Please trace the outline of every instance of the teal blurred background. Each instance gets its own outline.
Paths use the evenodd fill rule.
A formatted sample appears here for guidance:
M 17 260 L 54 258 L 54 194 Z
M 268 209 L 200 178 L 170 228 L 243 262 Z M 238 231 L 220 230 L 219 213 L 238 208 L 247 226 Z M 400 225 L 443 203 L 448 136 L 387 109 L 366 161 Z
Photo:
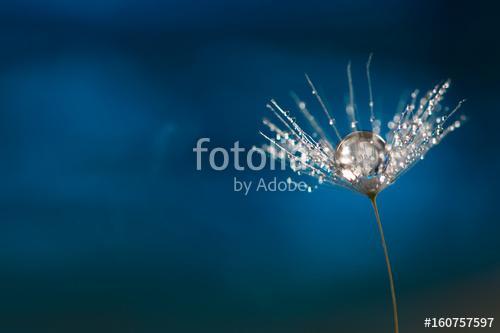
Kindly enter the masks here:
M 272 96 L 291 108 L 290 89 L 308 97 L 303 72 L 309 73 L 334 111 L 342 113 L 347 94 L 345 66 L 352 59 L 357 102 L 365 127 L 369 116 L 364 68 L 369 52 L 375 52 L 372 70 L 376 112 L 386 124 L 403 96 L 416 88 L 425 90 L 450 76 L 453 85 L 444 103 L 453 107 L 461 98 L 468 98 L 462 110 L 470 120 L 429 153 L 426 159 L 380 195 L 380 208 L 393 263 L 400 306 L 401 332 L 422 332 L 425 317 L 494 317 L 500 321 L 500 216 L 496 194 L 499 187 L 498 93 L 499 55 L 497 8 L 478 1 L 467 4 L 449 1 L 309 1 L 305 2 L 157 1 L 22 1 L 0 3 L 0 292 L 0 332 L 260 332 L 390 332 L 393 326 L 385 264 L 369 200 L 344 190 L 321 187 L 312 193 L 251 193 L 247 196 L 233 191 L 233 177 L 249 180 L 295 177 L 289 172 L 196 171 L 196 157 L 192 150 L 199 137 L 211 137 L 210 147 L 230 148 L 237 139 L 246 148 L 264 143 L 258 132 L 267 102 Z M 347 120 L 340 114 L 341 131 L 347 131 Z

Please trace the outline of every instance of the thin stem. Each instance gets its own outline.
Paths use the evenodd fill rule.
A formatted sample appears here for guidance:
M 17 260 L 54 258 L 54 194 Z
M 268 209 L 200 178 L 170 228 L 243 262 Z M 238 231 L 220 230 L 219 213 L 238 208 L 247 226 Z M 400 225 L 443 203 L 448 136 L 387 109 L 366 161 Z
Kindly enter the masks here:
M 379 213 L 377 204 L 376 199 L 376 194 L 368 197 L 372 204 L 376 218 L 381 239 L 381 241 L 384 252 L 387 269 L 389 278 L 392 301 L 394 320 L 394 329 L 395 333 L 399 333 L 398 313 L 397 306 L 396 295 L 393 276 L 391 265 L 389 257 L 388 250 Z

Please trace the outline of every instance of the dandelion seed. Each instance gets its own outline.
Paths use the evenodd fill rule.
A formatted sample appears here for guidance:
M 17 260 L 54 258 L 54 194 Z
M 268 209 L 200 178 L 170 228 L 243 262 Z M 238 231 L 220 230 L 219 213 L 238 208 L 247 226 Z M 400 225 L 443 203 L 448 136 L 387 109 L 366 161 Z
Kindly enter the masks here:
M 316 135 L 309 134 L 299 126 L 298 122 L 273 99 L 268 106 L 285 127 L 281 128 L 265 119 L 264 123 L 273 134 L 265 137 L 275 137 L 278 148 L 287 152 L 283 157 L 289 160 L 298 157 L 309 162 L 299 169 L 304 174 L 314 173 L 314 177 L 320 178 L 326 182 L 339 185 L 368 196 L 375 196 L 395 181 L 425 155 L 431 148 L 440 143 L 448 133 L 460 127 L 466 118 L 462 117 L 448 124 L 448 120 L 461 106 L 464 101 L 460 101 L 452 111 L 445 115 L 438 114 L 443 110 L 440 103 L 450 84 L 449 80 L 429 91 L 416 105 L 418 90 L 412 94 L 412 100 L 400 114 L 396 114 L 387 125 L 389 129 L 384 138 L 378 132 L 358 130 L 356 126 L 351 126 L 353 130 L 342 138 L 335 124 L 335 120 L 326 109 L 323 101 L 314 87 L 313 91 L 327 117 L 326 121 L 335 126 L 333 135 L 319 125 L 319 120 L 313 117 L 303 102 L 295 95 L 293 96 L 298 106 Z M 351 124 L 358 122 L 352 119 L 352 108 L 348 107 L 348 114 Z M 370 115 L 371 123 L 381 124 L 374 116 Z M 336 137 L 338 132 L 338 141 L 329 140 L 329 137 Z M 374 101 L 369 101 L 370 110 Z M 308 83 L 313 85 L 307 75 Z M 351 99 L 348 106 L 354 104 Z M 346 174 L 350 175 L 347 179 Z
M 380 135 L 381 123 L 375 116 L 370 71 L 372 56 L 371 53 L 366 66 L 369 94 L 370 123 L 372 127 L 370 131 L 358 130 L 350 62 L 347 68 L 349 88 L 349 101 L 346 107 L 346 111 L 349 121 L 351 132 L 342 137 L 338 129 L 336 120 L 329 111 L 310 78 L 306 73 L 306 79 L 328 123 L 333 131 L 324 129 L 319 125 L 320 121 L 313 117 L 305 104 L 294 93 L 292 97 L 314 132 L 311 136 L 273 99 L 268 106 L 283 125 L 282 129 L 268 121 L 263 122 L 273 134 L 269 135 L 262 134 L 272 143 L 266 147 L 272 155 L 288 160 L 295 172 L 315 177 L 319 184 L 326 183 L 340 186 L 368 196 L 373 206 L 380 234 L 388 271 L 393 307 L 395 332 L 399 333 L 396 297 L 391 265 L 376 201 L 377 195 L 394 182 L 417 162 L 423 159 L 430 149 L 440 143 L 447 134 L 459 128 L 466 119 L 464 115 L 447 125 L 448 120 L 459 110 L 464 101 L 460 101 L 451 112 L 441 106 L 444 95 L 450 86 L 450 80 L 437 85 L 419 99 L 419 91 L 415 90 L 411 95 L 411 101 L 394 115 L 393 119 L 387 123 L 388 130 L 384 138 Z M 284 154 L 276 155 L 275 149 L 283 150 Z

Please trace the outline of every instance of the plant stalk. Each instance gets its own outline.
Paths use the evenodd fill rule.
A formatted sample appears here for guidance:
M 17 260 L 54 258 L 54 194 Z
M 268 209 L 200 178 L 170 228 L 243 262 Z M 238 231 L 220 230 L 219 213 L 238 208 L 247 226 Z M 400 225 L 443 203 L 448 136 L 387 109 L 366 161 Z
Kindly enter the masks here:
M 376 218 L 381 239 L 381 243 L 384 251 L 385 258 L 388 274 L 390 284 L 390 288 L 392 299 L 393 312 L 394 320 L 394 329 L 395 333 L 399 333 L 398 311 L 397 306 L 396 294 L 395 289 L 392 269 L 390 261 L 389 256 L 388 250 L 380 217 L 376 200 L 377 194 L 373 195 L 370 195 L 369 198 L 372 204 L 373 208 Z

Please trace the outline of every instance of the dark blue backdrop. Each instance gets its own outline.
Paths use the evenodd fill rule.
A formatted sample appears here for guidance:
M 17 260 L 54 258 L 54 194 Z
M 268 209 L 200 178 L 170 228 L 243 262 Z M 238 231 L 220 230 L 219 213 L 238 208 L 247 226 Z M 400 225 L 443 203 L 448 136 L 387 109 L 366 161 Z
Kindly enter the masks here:
M 375 222 L 367 199 L 344 190 L 321 187 L 312 193 L 251 193 L 247 196 L 232 191 L 233 175 L 246 180 L 275 177 L 284 181 L 291 173 L 195 171 L 194 145 L 199 137 L 211 137 L 210 147 L 231 147 L 237 139 L 246 148 L 265 142 L 258 134 L 268 98 L 274 97 L 291 106 L 290 89 L 307 96 L 303 72 L 309 72 L 334 110 L 342 110 L 347 92 L 345 64 L 352 59 L 357 101 L 366 126 L 368 117 L 364 64 L 369 53 L 374 51 L 373 73 L 376 110 L 385 123 L 395 110 L 401 95 L 417 87 L 425 90 L 446 77 L 454 80 L 445 104 L 452 106 L 461 98 L 469 99 L 462 109 L 471 120 L 448 138 L 396 184 L 380 195 L 380 208 L 393 261 L 400 301 L 401 331 L 421 332 L 425 316 L 496 316 L 500 321 L 500 260 L 498 192 L 499 147 L 498 136 L 498 34 L 496 8 L 437 1 L 328 2 L 315 1 L 282 3 L 214 1 L 22 1 L 0 4 L 0 295 L 0 332 L 390 332 L 392 323 L 386 273 Z

